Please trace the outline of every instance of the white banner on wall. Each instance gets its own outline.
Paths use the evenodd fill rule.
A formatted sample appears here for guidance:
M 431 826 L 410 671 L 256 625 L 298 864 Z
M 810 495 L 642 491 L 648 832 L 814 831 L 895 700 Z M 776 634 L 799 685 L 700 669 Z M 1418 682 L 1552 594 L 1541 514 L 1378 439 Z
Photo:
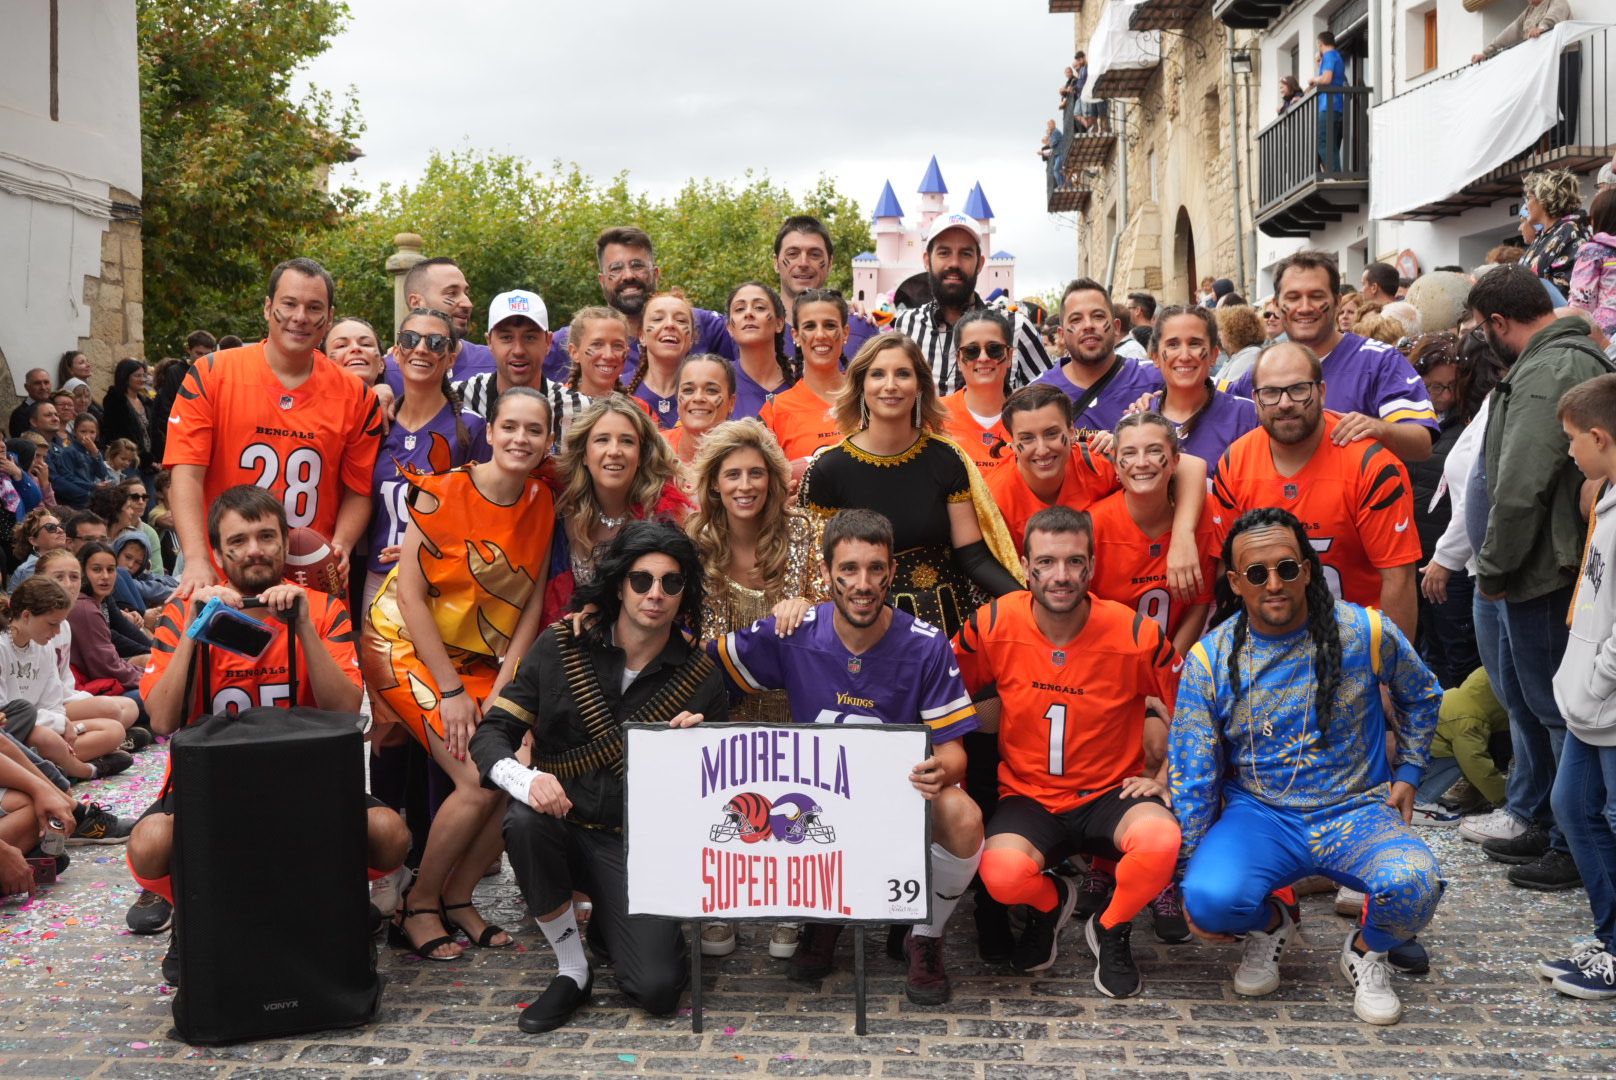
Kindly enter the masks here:
M 930 918 L 929 817 L 924 799 L 909 783 L 910 770 L 929 755 L 929 732 L 923 725 L 755 725 L 723 723 L 676 730 L 658 725 L 626 725 L 626 841 L 629 914 L 699 920 L 768 918 L 834 921 L 921 922 Z

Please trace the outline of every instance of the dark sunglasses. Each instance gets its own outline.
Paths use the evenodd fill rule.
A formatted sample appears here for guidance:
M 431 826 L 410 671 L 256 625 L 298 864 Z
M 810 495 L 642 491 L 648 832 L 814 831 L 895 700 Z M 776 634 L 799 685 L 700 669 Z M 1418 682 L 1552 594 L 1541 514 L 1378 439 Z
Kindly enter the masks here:
M 985 351 L 990 360 L 997 361 L 1002 360 L 1007 356 L 1009 351 L 1008 346 L 1002 343 L 994 342 L 985 345 L 974 343 L 966 345 L 960 347 L 959 352 L 961 358 L 968 362 L 976 362 Z
M 1288 558 L 1281 560 L 1271 568 L 1261 563 L 1251 564 L 1244 571 L 1245 578 L 1253 586 L 1260 587 L 1267 585 L 1271 573 L 1276 573 L 1282 583 L 1292 583 L 1300 577 L 1301 565 L 1297 560 Z
M 396 339 L 398 346 L 406 350 L 412 350 L 423 344 L 428 351 L 435 354 L 441 354 L 447 352 L 451 340 L 449 336 L 441 334 L 434 334 L 424 335 L 412 330 L 404 330 L 399 332 Z
M 65 531 L 62 525 L 56 522 L 48 522 L 39 526 L 35 531 L 35 535 L 41 532 L 61 533 Z
M 653 583 L 659 580 L 664 594 L 670 596 L 680 595 L 685 588 L 686 580 L 682 573 L 674 572 L 663 574 L 659 579 L 649 571 L 637 570 L 626 573 L 626 579 L 631 589 L 638 594 L 645 594 L 649 592 Z
M 133 492 L 126 495 L 126 501 L 130 502 L 141 501 L 146 501 L 149 495 L 145 492 Z

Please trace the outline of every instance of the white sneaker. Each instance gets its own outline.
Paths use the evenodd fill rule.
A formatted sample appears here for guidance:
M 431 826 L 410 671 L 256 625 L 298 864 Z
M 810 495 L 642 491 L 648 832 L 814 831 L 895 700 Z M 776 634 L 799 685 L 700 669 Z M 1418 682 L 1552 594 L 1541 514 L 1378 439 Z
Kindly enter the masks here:
M 1273 992 L 1280 985 L 1279 964 L 1284 951 L 1295 932 L 1295 924 L 1288 911 L 1281 905 L 1272 905 L 1278 907 L 1281 919 L 1280 925 L 1270 932 L 1252 931 L 1245 935 L 1242 958 L 1234 974 L 1234 990 L 1244 996 L 1262 996 Z
M 1355 919 L 1362 915 L 1366 901 L 1365 893 L 1342 887 L 1338 890 L 1334 903 L 1334 909 L 1337 914 L 1344 917 Z
M 1462 819 L 1458 830 L 1461 836 L 1468 840 L 1479 843 L 1492 839 L 1508 840 L 1516 838 L 1526 832 L 1528 827 L 1503 808 L 1498 808 L 1487 814 L 1470 816 Z
M 789 959 L 794 956 L 800 942 L 801 928 L 798 924 L 779 924 L 774 929 L 769 940 L 769 955 L 777 959 Z
M 734 952 L 736 945 L 736 935 L 734 925 L 727 922 L 713 922 L 705 925 L 702 930 L 700 945 L 702 956 L 720 957 L 729 955 Z
M 1454 811 L 1449 810 L 1437 803 L 1416 803 L 1411 818 L 1411 824 L 1415 826 L 1438 827 L 1454 826 L 1460 822 L 1462 816 Z
M 399 906 L 403 892 L 411 880 L 411 872 L 407 866 L 400 867 L 386 875 L 373 881 L 370 886 L 371 902 L 385 918 L 391 919 Z
M 1340 959 L 1340 968 L 1343 975 L 1355 988 L 1354 1011 L 1358 1018 L 1367 1023 L 1384 1026 L 1394 1024 L 1400 1020 L 1402 1009 L 1401 1002 L 1392 988 L 1390 977 L 1391 969 L 1384 952 L 1368 952 L 1359 956 L 1351 945 L 1359 932 L 1353 929 L 1346 937 Z

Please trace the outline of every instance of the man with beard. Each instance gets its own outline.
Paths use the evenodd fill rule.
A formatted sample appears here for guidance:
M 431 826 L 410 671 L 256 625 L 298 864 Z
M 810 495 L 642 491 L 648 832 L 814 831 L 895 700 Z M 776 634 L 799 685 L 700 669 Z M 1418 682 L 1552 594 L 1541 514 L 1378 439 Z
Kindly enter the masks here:
M 923 306 L 898 313 L 892 327 L 918 343 L 932 370 L 939 396 L 946 396 L 964 388 L 964 375 L 958 365 L 952 327 L 966 311 L 985 306 L 974 290 L 987 255 L 982 251 L 982 238 L 975 220 L 959 212 L 937 216 L 927 229 L 924 263 L 932 299 Z M 1034 325 L 1018 312 L 1012 312 L 1016 360 L 1008 373 L 1011 389 L 1031 383 L 1052 366 Z
M 332 595 L 283 581 L 288 521 L 280 500 L 260 487 L 242 484 L 225 490 L 210 506 L 207 528 L 212 554 L 223 569 L 226 583 L 198 589 L 190 600 L 171 599 L 160 618 L 141 687 L 154 732 L 166 736 L 202 717 L 260 706 L 302 706 L 357 714 L 363 699 L 353 623 L 345 605 Z M 196 643 L 186 632 L 195 604 L 216 597 L 238 609 L 247 596 L 263 600 L 274 637 L 264 653 L 251 659 L 213 648 L 208 655 L 212 700 L 202 700 L 203 678 L 189 679 Z M 175 795 L 167 784 L 163 795 L 145 811 L 129 838 L 128 861 L 136 880 L 148 893 L 175 902 L 169 873 L 173 848 Z M 409 833 L 398 814 L 367 795 L 368 862 L 373 880 L 401 867 L 410 845 Z M 297 701 L 289 700 L 287 635 L 296 633 L 299 673 Z M 173 940 L 163 961 L 163 975 L 171 985 L 177 982 L 178 954 Z M 187 701 L 187 689 L 195 686 L 195 696 Z
M 263 308 L 268 332 L 264 341 L 208 354 L 187 369 L 168 420 L 164 464 L 172 470 L 170 503 L 185 562 L 177 599 L 218 581 L 207 533 L 208 509 L 228 487 L 254 483 L 281 498 L 291 527 L 310 527 L 328 540 L 346 576 L 349 553 L 364 535 L 372 511 L 371 478 L 383 431 L 381 408 L 372 391 L 317 351 L 331 320 L 335 285 L 328 271 L 312 259 L 298 258 L 278 264 L 271 272 Z
M 490 347 L 469 341 L 466 335 L 474 305 L 466 278 L 454 260 L 447 257 L 434 257 L 416 264 L 405 275 L 406 310 L 422 308 L 443 312 L 449 316 L 458 342 L 456 355 L 450 374 L 451 381 L 461 382 L 479 374 L 492 372 L 495 365 Z M 403 378 L 396 358 L 390 351 L 384 359 L 384 380 L 395 398 L 403 393 Z
M 1334 257 L 1323 252 L 1302 250 L 1282 261 L 1275 271 L 1276 297 L 1287 340 L 1308 348 L 1321 362 L 1328 391 L 1322 407 L 1341 416 L 1330 437 L 1337 446 L 1368 439 L 1379 441 L 1406 463 L 1427 460 L 1439 427 L 1423 381 L 1400 352 L 1389 345 L 1336 329 L 1341 277 Z M 1226 391 L 1240 397 L 1252 397 L 1255 370 L 1236 378 Z
M 606 228 L 597 238 L 598 279 L 605 304 L 625 315 L 629 324 L 629 353 L 619 380 L 626 385 L 631 381 L 639 361 L 643 311 L 648 301 L 658 290 L 661 270 L 656 264 L 652 240 L 644 230 L 630 226 Z M 695 338 L 691 354 L 715 353 L 733 362 L 739 357 L 723 314 L 699 307 L 693 309 L 695 320 Z M 553 382 L 566 384 L 572 361 L 567 349 L 570 327 L 562 327 L 555 334 L 544 364 L 544 375 Z
M 589 400 L 575 390 L 545 378 L 542 363 L 551 342 L 546 304 L 538 294 L 523 290 L 513 290 L 497 295 L 490 304 L 487 335 L 496 370 L 476 375 L 453 386 L 464 406 L 491 422 L 498 397 L 512 387 L 527 387 L 535 390 L 550 401 L 554 439 L 559 443 L 563 430 L 558 418 L 569 417 L 586 406 Z
M 1108 907 L 1088 917 L 1083 934 L 1097 961 L 1092 981 L 1104 996 L 1133 997 L 1142 987 L 1130 946 L 1131 919 L 1167 889 L 1174 872 L 1180 840 L 1178 824 L 1164 802 L 1165 784 L 1143 775 L 1146 696 L 1158 697 L 1172 711 L 1181 661 L 1156 621 L 1140 617 L 1128 606 L 1092 596 L 1094 533 L 1088 513 L 1056 506 L 1037 513 L 1028 524 L 1023 559 L 1030 590 L 1002 596 L 972 614 L 953 644 L 965 684 L 975 700 L 997 696 L 1000 800 L 988 826 L 980 876 L 995 900 L 1008 905 L 1027 904 L 1032 912 L 1010 959 L 1019 972 L 1040 972 L 1055 964 L 1060 931 L 1075 909 L 1079 890 L 1048 868 L 1079 852 L 1115 860 L 1115 883 Z
M 1542 282 L 1521 266 L 1498 267 L 1478 280 L 1467 298 L 1467 308 L 1501 361 L 1511 366 L 1492 396 L 1483 453 L 1488 512 L 1484 542 L 1477 551 L 1477 610 L 1490 602 L 1498 615 L 1477 622 L 1483 657 L 1509 715 L 1514 756 L 1504 808 L 1482 819 L 1465 821 L 1464 832 L 1496 860 L 1515 864 L 1508 879 L 1520 886 L 1542 889 L 1573 888 L 1581 879 L 1551 812 L 1550 795 L 1566 729 L 1551 684 L 1568 642 L 1567 614 L 1587 531 L 1578 501 L 1584 477 L 1568 455 L 1569 440 L 1556 421 L 1557 402 L 1565 391 L 1608 370 L 1604 357 L 1588 337 L 1590 326 L 1582 317 L 1557 318 Z M 1496 638 L 1485 631 L 1496 623 Z
M 1310 349 L 1293 341 L 1266 347 L 1254 363 L 1255 398 L 1261 427 L 1235 440 L 1219 463 L 1213 487 L 1215 525 L 1224 537 L 1243 512 L 1263 507 L 1282 507 L 1301 519 L 1322 564 L 1321 572 L 1331 593 L 1351 603 L 1380 608 L 1412 639 L 1418 615 L 1414 568 L 1422 553 L 1413 522 L 1413 492 L 1405 466 L 1380 443 L 1361 439 L 1343 444 L 1332 435 L 1351 418 L 1325 413 L 1326 389 L 1320 362 Z
M 1045 373 L 1038 381 L 1056 387 L 1073 400 L 1074 427 L 1083 438 L 1110 433 L 1129 407 L 1142 396 L 1163 390 L 1163 378 L 1154 364 L 1140 363 L 1118 355 L 1116 345 L 1123 332 L 1107 288 L 1092 279 L 1081 278 L 1070 282 L 1063 295 L 1060 311 L 1060 325 L 1068 359 L 1066 363 Z
M 891 522 L 873 510 L 849 509 L 838 512 L 825 527 L 821 570 L 831 600 L 808 609 L 795 633 L 782 638 L 773 615 L 707 645 L 720 662 L 733 698 L 785 689 L 793 717 L 802 722 L 926 724 L 932 731 L 933 755 L 913 766 L 908 780 L 932 806 L 931 882 L 934 895 L 931 922 L 913 926 L 903 946 L 908 959 L 906 995 L 915 1004 L 938 1005 L 948 1000 L 949 983 L 943 962 L 943 934 L 947 922 L 976 872 L 982 846 L 982 814 L 959 785 L 967 766 L 961 737 L 979 726 L 947 640 L 938 629 L 886 604 L 895 569 Z M 791 963 L 790 978 L 813 982 L 831 973 L 840 926 L 809 923 Z
M 792 215 L 783 222 L 774 241 L 774 258 L 780 286 L 779 292 L 789 319 L 793 319 L 797 295 L 825 288 L 832 264 L 834 248 L 830 232 L 820 220 L 810 215 Z M 848 324 L 849 335 L 843 350 L 844 359 L 851 360 L 858 350 L 878 329 L 863 313 L 861 308 L 849 311 Z M 793 326 L 788 324 L 784 335 L 785 355 L 800 368 Z

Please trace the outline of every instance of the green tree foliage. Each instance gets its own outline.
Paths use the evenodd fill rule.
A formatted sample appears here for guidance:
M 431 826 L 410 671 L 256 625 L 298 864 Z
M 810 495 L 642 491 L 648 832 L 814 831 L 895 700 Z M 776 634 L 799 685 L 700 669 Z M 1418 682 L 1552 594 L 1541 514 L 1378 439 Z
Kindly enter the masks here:
M 740 183 L 692 179 L 671 199 L 657 200 L 631 189 L 624 173 L 602 184 L 558 160 L 545 172 L 519 157 L 463 151 L 433 155 L 417 184 L 401 187 L 384 186 L 365 208 L 346 215 L 336 229 L 313 236 L 306 250 L 330 269 L 338 281 L 338 309 L 367 318 L 390 338 L 393 287 L 383 268 L 398 232 L 421 234 L 426 256 L 448 255 L 459 261 L 480 309 L 498 292 L 513 288 L 530 288 L 545 298 L 553 329 L 565 323 L 578 308 L 601 302 L 594 246 L 597 233 L 613 225 L 640 225 L 654 238 L 663 287 L 680 286 L 698 307 L 721 308 L 732 286 L 751 278 L 774 283 L 772 243 L 781 220 L 794 213 L 812 213 L 827 224 L 836 245 L 830 284 L 845 291 L 851 286 L 850 258 L 872 246 L 868 224 L 856 206 L 825 176 L 799 198 L 768 178 L 748 173 Z M 482 330 L 480 313 L 472 322 Z
M 349 159 L 361 124 L 352 98 L 339 108 L 325 92 L 312 92 L 300 102 L 290 100 L 292 78 L 302 63 L 324 51 L 348 18 L 347 4 L 331 0 L 138 0 L 138 27 L 143 164 L 143 227 L 147 352 L 178 352 L 185 332 L 199 326 L 252 339 L 262 335 L 261 295 L 268 271 L 306 236 L 333 226 L 358 200 L 358 192 L 326 193 L 325 180 L 329 166 Z

